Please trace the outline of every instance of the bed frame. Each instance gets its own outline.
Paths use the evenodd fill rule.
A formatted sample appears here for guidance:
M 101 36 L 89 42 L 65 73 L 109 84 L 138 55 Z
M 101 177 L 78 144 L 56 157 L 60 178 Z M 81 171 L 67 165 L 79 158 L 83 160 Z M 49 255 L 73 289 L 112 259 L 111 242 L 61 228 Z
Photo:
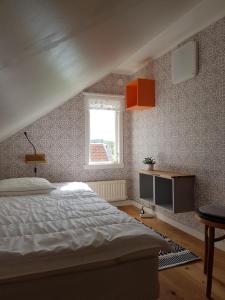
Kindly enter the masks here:
M 149 256 L 125 261 L 118 259 L 111 260 L 110 262 L 96 263 L 83 267 L 79 267 L 67 268 L 62 270 L 52 271 L 31 275 L 22 276 L 15 278 L 0 280 L 0 299 L 9 300 L 21 299 L 26 300 L 116 300 L 154 300 L 158 298 L 159 294 L 158 271 L 158 256 Z

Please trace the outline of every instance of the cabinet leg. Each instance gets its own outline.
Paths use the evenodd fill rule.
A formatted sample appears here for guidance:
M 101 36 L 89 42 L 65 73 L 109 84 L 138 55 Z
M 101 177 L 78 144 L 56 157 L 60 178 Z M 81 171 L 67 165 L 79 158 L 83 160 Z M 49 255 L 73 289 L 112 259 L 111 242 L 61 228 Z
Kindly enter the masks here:
M 208 234 L 208 230 L 209 226 L 207 225 L 205 225 L 205 246 L 204 261 L 204 273 L 207 274 L 207 270 L 208 254 L 208 241 L 209 243 Z
M 210 226 L 209 229 L 209 236 L 208 251 L 208 255 L 207 272 L 207 290 L 206 292 L 207 298 L 211 298 L 212 280 L 213 269 L 214 251 L 214 246 L 215 232 L 215 228 Z

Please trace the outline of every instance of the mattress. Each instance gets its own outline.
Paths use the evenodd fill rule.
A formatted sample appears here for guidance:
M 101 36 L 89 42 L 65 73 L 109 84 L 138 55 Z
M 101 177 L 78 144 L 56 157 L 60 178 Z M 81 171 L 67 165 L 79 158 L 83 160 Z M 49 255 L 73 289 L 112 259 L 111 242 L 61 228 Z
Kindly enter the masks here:
M 95 193 L 84 183 L 72 182 L 74 183 L 66 183 L 56 184 L 57 189 L 46 195 L 17 196 L 9 197 L 0 197 L 0 279 L 5 279 L 23 275 L 31 274 L 75 266 L 80 266 L 129 256 L 134 257 L 141 253 L 150 256 L 155 256 L 160 249 L 164 249 L 168 247 L 167 243 L 161 237 L 139 222 L 105 201 Z

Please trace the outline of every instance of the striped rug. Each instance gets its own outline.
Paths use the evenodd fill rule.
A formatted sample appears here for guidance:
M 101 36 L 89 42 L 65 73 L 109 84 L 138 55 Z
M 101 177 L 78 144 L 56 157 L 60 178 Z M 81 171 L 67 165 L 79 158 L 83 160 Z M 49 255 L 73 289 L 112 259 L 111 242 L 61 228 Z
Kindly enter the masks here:
M 190 263 L 195 261 L 199 261 L 201 257 L 199 257 L 190 251 L 191 250 L 186 249 L 177 243 L 165 236 L 164 236 L 158 232 L 157 233 L 159 234 L 164 237 L 164 238 L 169 244 L 171 248 L 171 252 L 166 252 L 160 251 L 159 254 L 159 270 L 162 270 L 174 267 L 181 265 Z
M 196 255 L 190 251 L 191 250 L 186 249 L 174 241 L 170 239 L 166 236 L 155 230 L 149 226 L 143 223 L 144 225 L 148 227 L 152 230 L 157 233 L 161 236 L 169 243 L 171 250 L 172 251 L 166 252 L 160 251 L 159 254 L 159 266 L 158 270 L 162 270 L 174 267 L 181 265 L 190 263 L 192 262 L 201 260 L 201 258 Z

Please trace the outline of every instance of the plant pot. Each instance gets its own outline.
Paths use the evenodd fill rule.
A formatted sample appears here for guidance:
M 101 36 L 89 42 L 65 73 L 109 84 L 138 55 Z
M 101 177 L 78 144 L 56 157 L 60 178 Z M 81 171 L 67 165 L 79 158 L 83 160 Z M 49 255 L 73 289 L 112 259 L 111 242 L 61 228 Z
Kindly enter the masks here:
M 148 166 L 148 170 L 151 171 L 155 170 L 154 169 L 154 164 L 149 164 Z

